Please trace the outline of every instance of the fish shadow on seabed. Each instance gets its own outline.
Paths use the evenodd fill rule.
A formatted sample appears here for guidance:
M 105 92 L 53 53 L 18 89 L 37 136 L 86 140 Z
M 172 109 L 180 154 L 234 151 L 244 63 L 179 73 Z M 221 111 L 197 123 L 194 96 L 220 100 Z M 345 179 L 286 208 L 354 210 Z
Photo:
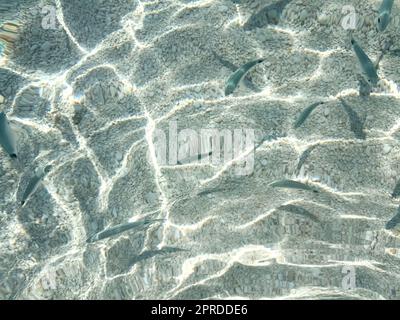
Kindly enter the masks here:
M 54 202 L 51 195 L 47 190 L 44 185 L 40 184 L 35 192 L 22 207 L 19 200 L 16 204 L 17 218 L 21 224 L 31 241 L 39 245 L 34 248 L 41 248 L 40 254 L 44 249 L 54 245 L 56 247 L 69 241 L 66 234 L 62 236 L 56 232 L 54 232 L 59 226 L 59 220 L 54 216 L 55 210 Z M 20 199 L 28 181 L 20 184 L 17 194 L 17 199 Z
M 106 263 L 107 273 L 111 276 L 123 273 L 126 273 L 130 271 L 132 267 L 139 263 L 160 255 L 169 255 L 180 252 L 188 252 L 189 250 L 179 248 L 175 247 L 165 247 L 161 249 L 151 250 L 146 250 L 139 254 L 140 250 L 139 247 L 143 248 L 143 239 L 141 235 L 137 235 L 137 237 L 131 240 L 125 239 L 120 242 L 113 247 L 112 251 L 108 253 L 109 258 Z

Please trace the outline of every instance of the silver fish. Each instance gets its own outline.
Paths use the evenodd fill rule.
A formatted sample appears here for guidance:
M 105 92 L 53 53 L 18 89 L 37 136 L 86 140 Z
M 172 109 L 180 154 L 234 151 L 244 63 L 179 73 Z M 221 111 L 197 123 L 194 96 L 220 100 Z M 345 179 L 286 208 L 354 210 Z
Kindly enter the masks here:
M 391 196 L 394 198 L 398 197 L 400 194 L 400 180 L 399 180 L 396 185 L 393 191 Z
M 235 72 L 239 67 L 224 59 L 215 52 L 213 50 L 212 52 L 214 56 L 223 66 L 227 68 L 233 72 Z M 248 88 L 256 92 L 260 92 L 260 89 L 256 87 L 253 83 L 251 79 L 248 75 L 245 75 L 243 79 L 243 84 Z
M 197 192 L 197 196 L 202 196 L 207 195 L 212 193 L 223 192 L 227 190 L 226 188 L 208 188 L 210 189 L 206 189 L 198 193 Z
M 146 260 L 158 255 L 169 254 L 179 252 L 186 252 L 190 250 L 188 250 L 175 247 L 164 247 L 164 248 L 157 250 L 152 250 L 146 251 L 137 256 L 130 260 L 129 265 L 129 267 L 131 267 L 135 264 L 141 261 Z
M 381 5 L 379 9 L 377 23 L 377 27 L 378 31 L 383 32 L 387 27 L 390 22 L 391 18 L 392 17 L 390 17 L 394 1 L 395 0 L 383 0 Z
M 17 152 L 16 141 L 15 136 L 11 128 L 8 120 L 7 117 L 4 112 L 0 112 L 0 143 L 5 151 L 12 157 L 10 158 L 17 158 Z
M 186 159 L 178 160 L 177 163 L 179 165 L 181 165 L 194 162 L 200 161 L 202 159 L 212 155 L 212 151 L 210 151 L 210 152 L 202 154 L 199 154 L 195 156 L 184 158 Z
M 369 84 L 370 85 L 375 87 L 377 84 L 379 80 L 375 66 L 368 56 L 355 40 L 352 36 L 351 39 L 351 43 L 354 51 L 357 57 L 362 70 L 366 77 Z
M 105 239 L 131 229 L 136 228 L 139 230 L 142 230 L 148 227 L 152 224 L 156 222 L 166 221 L 163 219 L 144 219 L 144 220 L 133 222 L 118 225 L 102 231 L 91 236 L 87 239 L 87 243 L 92 243 L 99 240 Z
M 251 61 L 245 64 L 235 71 L 228 79 L 226 83 L 225 94 L 227 96 L 233 93 L 236 88 L 243 77 L 251 68 L 258 64 L 263 62 L 266 59 L 256 59 L 258 60 Z
M 302 190 L 311 191 L 315 193 L 318 193 L 319 191 L 315 189 L 315 188 L 303 183 L 297 181 L 291 180 L 281 180 L 272 183 L 269 185 L 275 188 L 285 188 L 298 189 Z
M 394 229 L 400 221 L 400 207 L 399 207 L 395 216 L 390 220 L 386 223 L 385 227 L 387 230 Z
M 47 166 L 39 169 L 31 179 L 28 184 L 22 197 L 21 204 L 21 206 L 25 206 L 24 205 L 28 199 L 37 189 L 40 183 L 48 172 L 50 172 L 52 166 L 50 165 Z
M 324 104 L 324 102 L 317 102 L 315 103 L 314 103 L 302 111 L 302 112 L 299 116 L 294 125 L 294 128 L 298 128 L 299 127 L 305 122 L 308 117 L 316 107 L 322 104 Z
M 297 175 L 299 174 L 302 167 L 307 159 L 310 155 L 313 150 L 319 145 L 317 144 L 313 145 L 312 145 L 308 148 L 300 155 L 296 169 L 296 171 L 295 171 Z

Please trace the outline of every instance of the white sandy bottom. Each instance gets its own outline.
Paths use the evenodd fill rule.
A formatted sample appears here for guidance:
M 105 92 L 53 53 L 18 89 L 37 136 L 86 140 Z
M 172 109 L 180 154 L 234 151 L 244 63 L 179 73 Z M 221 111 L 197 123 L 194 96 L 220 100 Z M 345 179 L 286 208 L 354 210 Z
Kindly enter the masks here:
M 328 25 L 315 19 L 323 13 L 335 17 L 346 2 L 326 6 L 325 1 L 293 1 L 285 9 L 280 24 L 244 32 L 240 26 L 256 8 L 245 3 L 236 5 L 229 1 L 130 1 L 123 6 L 116 0 L 103 5 L 107 10 L 92 14 L 88 5 L 65 1 L 55 1 L 60 29 L 43 31 L 34 18 L 25 22 L 19 54 L 2 66 L 0 79 L 7 79 L 9 89 L 0 83 L 0 92 L 5 98 L 4 108 L 18 137 L 19 161 L 13 164 L 5 155 L 0 160 L 0 298 L 143 299 L 258 299 L 395 298 L 398 285 L 399 236 L 397 232 L 385 230 L 385 223 L 395 215 L 399 201 L 389 197 L 399 177 L 399 145 L 397 137 L 400 121 L 399 99 L 396 84 L 400 79 L 397 56 L 384 56 L 379 73 L 382 80 L 379 91 L 366 100 L 357 96 L 357 70 L 354 57 L 346 41 L 347 33 L 337 24 Z M 160 152 L 154 139 L 158 130 L 168 133 L 173 122 L 180 129 L 253 129 L 257 142 L 264 136 L 270 137 L 254 151 L 254 169 L 250 175 L 236 175 L 237 162 L 175 165 L 159 163 L 156 154 Z M 223 95 L 225 81 L 232 72 L 217 59 L 215 54 L 238 66 L 261 56 L 267 59 L 249 73 L 258 93 L 242 85 L 229 97 Z M 92 234 L 116 225 L 140 219 L 147 216 L 166 220 L 138 233 L 133 230 L 90 244 L 85 241 Z M 34 169 L 46 163 L 53 163 L 53 169 L 26 205 L 21 209 L 17 204 Z M 337 99 L 341 95 L 364 121 L 365 140 L 356 139 L 347 116 Z M 387 35 L 374 33 L 371 37 L 360 27 L 354 34 L 374 59 L 378 56 L 379 45 Z M 320 193 L 269 187 L 270 182 L 283 179 L 295 179 L 316 185 Z M 293 129 L 293 123 L 303 109 L 320 99 L 328 102 L 316 109 L 299 129 Z M 278 208 L 292 204 L 306 209 L 315 219 Z M 374 4 L 354 0 L 354 5 L 367 15 Z M 316 144 L 299 171 L 297 167 L 301 153 Z M 393 24 L 386 33 L 397 37 Z M 367 30 L 373 30 L 373 24 L 364 23 Z M 304 8 L 309 18 L 298 15 Z M 356 280 L 346 278 L 347 272 Z

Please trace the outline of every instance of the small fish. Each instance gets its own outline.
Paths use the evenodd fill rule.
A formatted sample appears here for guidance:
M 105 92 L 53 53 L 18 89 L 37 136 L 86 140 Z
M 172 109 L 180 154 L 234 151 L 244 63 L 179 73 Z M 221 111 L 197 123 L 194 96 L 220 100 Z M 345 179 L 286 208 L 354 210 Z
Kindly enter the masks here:
M 276 139 L 286 137 L 286 135 L 278 132 L 272 132 L 267 134 L 263 137 L 261 139 L 254 147 L 254 151 L 258 149 L 259 147 L 263 145 L 265 141 L 269 141 L 276 140 Z
M 308 117 L 316 107 L 322 104 L 324 104 L 324 102 L 317 102 L 315 103 L 314 103 L 305 109 L 304 110 L 296 121 L 294 125 L 294 128 L 298 128 L 299 127 L 305 122 Z
M 250 17 L 243 26 L 244 30 L 252 30 L 256 28 L 261 28 L 269 24 L 277 25 L 279 23 L 282 13 L 284 9 L 292 0 L 280 0 L 273 4 L 268 5 L 264 7 L 259 11 L 251 16 Z
M 395 0 L 383 0 L 381 5 L 379 9 L 379 12 L 377 22 L 377 27 L 378 31 L 383 32 L 387 27 L 391 20 L 391 17 L 390 17 L 394 1 Z
M 281 181 L 277 181 L 270 184 L 270 186 L 277 188 L 284 188 L 299 189 L 309 191 L 311 191 L 315 193 L 318 193 L 319 191 L 312 187 L 308 185 L 297 181 L 291 180 L 279 180 Z
M 370 85 L 375 87 L 377 84 L 379 80 L 376 69 L 375 65 L 372 62 L 368 56 L 355 40 L 352 36 L 351 39 L 351 43 L 354 51 L 357 57 L 362 70 L 366 77 L 369 84 Z
M 139 230 L 142 230 L 154 223 L 157 222 L 166 221 L 163 219 L 144 219 L 144 220 L 133 222 L 118 225 L 102 231 L 91 236 L 87 239 L 87 243 L 92 243 L 99 240 L 105 239 L 131 229 L 136 228 Z
M 180 252 L 189 251 L 187 250 L 175 247 L 164 247 L 164 248 L 157 250 L 152 250 L 146 251 L 137 256 L 136 256 L 129 262 L 129 266 L 131 267 L 135 264 L 141 261 L 146 260 L 158 255 Z
M 222 192 L 226 191 L 228 189 L 224 188 L 208 188 L 210 189 L 206 189 L 198 193 L 197 196 L 202 196 L 213 193 Z
M 9 154 L 11 158 L 17 158 L 17 154 L 16 141 L 15 136 L 10 126 L 9 122 L 5 113 L 1 111 L 0 116 L 0 143 L 5 151 Z
M 290 204 L 286 205 L 283 205 L 277 208 L 280 210 L 283 210 L 288 212 L 304 216 L 317 223 L 320 222 L 320 221 L 317 216 L 313 214 L 307 210 L 299 206 L 298 206 Z
M 351 131 L 353 131 L 357 139 L 360 139 L 365 140 L 366 136 L 363 130 L 363 123 L 355 111 L 341 98 L 338 99 L 341 101 L 341 104 L 348 115 L 350 121 Z
M 392 197 L 395 198 L 399 196 L 400 194 L 400 180 L 399 180 L 396 185 L 392 193 Z
M 395 216 L 390 220 L 386 223 L 385 227 L 387 230 L 394 229 L 400 221 L 400 207 L 399 207 Z
M 204 154 L 199 154 L 195 156 L 189 157 L 188 157 L 179 161 L 179 160 L 177 161 L 178 165 L 186 164 L 188 163 L 192 163 L 194 161 L 200 161 L 202 159 L 212 155 L 212 151 L 209 152 Z
M 319 145 L 317 144 L 313 145 L 312 145 L 308 148 L 300 155 L 298 163 L 296 168 L 296 172 L 297 176 L 299 174 L 302 167 L 307 159 L 310 155 L 313 150 Z
M 225 60 L 215 52 L 213 50 L 212 52 L 213 54 L 218 61 L 225 67 L 233 72 L 237 70 L 239 67 L 226 60 Z M 243 82 L 245 86 L 251 90 L 256 92 L 260 92 L 260 89 L 256 87 L 253 83 L 251 79 L 248 75 L 245 75 L 243 78 Z
M 36 191 L 40 183 L 47 173 L 51 170 L 52 167 L 53 166 L 49 165 L 45 167 L 38 169 L 34 176 L 31 179 L 28 184 L 22 197 L 21 204 L 21 206 L 24 206 L 29 197 Z
M 233 92 L 236 88 L 243 77 L 251 68 L 258 64 L 263 62 L 266 59 L 256 59 L 258 60 L 251 61 L 245 64 L 235 71 L 228 79 L 226 83 L 225 94 L 227 96 L 233 93 Z

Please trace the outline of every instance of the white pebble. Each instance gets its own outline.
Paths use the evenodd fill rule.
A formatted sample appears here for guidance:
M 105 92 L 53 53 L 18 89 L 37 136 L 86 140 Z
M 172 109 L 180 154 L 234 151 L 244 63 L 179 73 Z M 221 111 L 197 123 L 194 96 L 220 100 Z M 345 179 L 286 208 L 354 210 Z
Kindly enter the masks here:
M 387 144 L 386 143 L 383 147 L 383 153 L 386 154 L 388 154 L 391 150 L 392 148 L 393 147 Z
M 121 152 L 117 151 L 115 155 L 117 161 L 120 161 L 118 162 L 122 161 L 123 157 L 123 154 Z
M 319 15 L 317 19 L 318 21 L 321 25 L 325 25 L 329 23 L 329 18 L 325 13 L 321 13 L 323 14 Z

